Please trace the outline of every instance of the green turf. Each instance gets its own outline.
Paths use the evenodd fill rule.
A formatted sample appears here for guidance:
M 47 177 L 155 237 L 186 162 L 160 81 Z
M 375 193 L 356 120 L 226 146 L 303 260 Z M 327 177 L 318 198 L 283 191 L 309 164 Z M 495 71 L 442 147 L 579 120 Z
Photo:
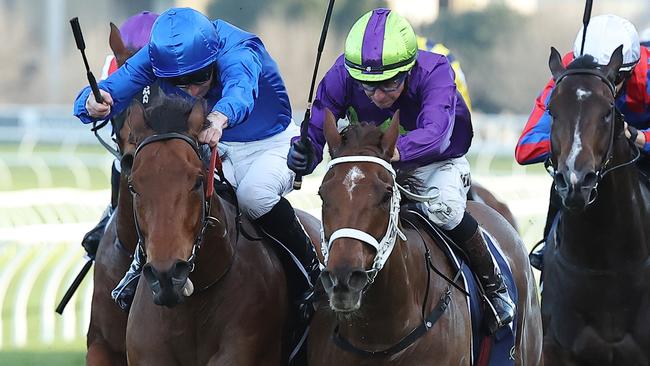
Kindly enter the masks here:
M 18 351 L 8 351 L 0 350 L 0 365 L 5 366 L 78 366 L 85 365 L 85 351 L 61 351 L 54 347 L 50 350 L 26 351 L 22 350 Z

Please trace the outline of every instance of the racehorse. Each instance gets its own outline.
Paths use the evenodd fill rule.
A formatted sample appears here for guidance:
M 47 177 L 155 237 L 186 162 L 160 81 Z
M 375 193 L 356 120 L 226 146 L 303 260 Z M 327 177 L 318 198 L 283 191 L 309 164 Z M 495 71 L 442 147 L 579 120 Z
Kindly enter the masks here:
M 384 134 L 372 124 L 359 124 L 349 127 L 343 135 L 338 134 L 332 113 L 327 113 L 324 131 L 333 159 L 319 189 L 323 204 L 322 213 L 323 228 L 320 259 L 326 266 L 321 277 L 330 304 L 318 309 L 311 324 L 309 348 L 309 365 L 471 365 L 471 326 L 465 295 L 440 277 L 434 278 L 427 265 L 428 261 L 448 278 L 453 278 L 455 273 L 443 252 L 420 226 L 399 219 L 399 191 L 389 163 L 398 135 L 399 118 L 397 111 L 389 128 Z M 521 240 L 510 224 L 495 211 L 480 203 L 468 201 L 468 209 L 481 225 L 496 238 L 511 267 L 519 295 L 515 347 L 512 355 L 517 365 L 539 365 L 541 360 L 541 322 L 534 278 Z M 417 336 L 417 327 L 427 327 Z M 437 313 L 437 321 L 429 319 Z M 375 265 L 384 261 L 383 267 Z
M 183 98 L 165 98 L 159 106 L 151 107 L 145 115 L 143 108 L 135 108 L 128 121 L 131 126 L 131 139 L 138 146 L 133 160 L 129 185 L 134 198 L 135 220 L 140 242 L 147 260 L 131 307 L 127 329 L 127 353 L 130 364 L 181 365 L 279 365 L 283 363 L 283 336 L 289 311 L 285 273 L 272 248 L 265 242 L 251 240 L 243 231 L 253 232 L 249 222 L 241 218 L 235 205 L 217 195 L 211 195 L 206 187 L 213 174 L 207 174 L 201 159 L 196 140 L 206 121 L 203 103 L 200 99 L 193 105 Z
M 511 224 L 516 231 L 518 231 L 518 225 L 516 220 L 506 203 L 499 200 L 495 195 L 482 185 L 474 181 L 473 180 L 468 195 L 468 200 L 471 200 L 483 203 L 495 210 Z
M 126 169 L 122 169 L 119 185 L 118 204 L 113 218 L 109 223 L 99 245 L 95 260 L 95 266 L 93 278 L 93 291 L 89 329 L 87 335 L 87 354 L 86 361 L 88 365 L 127 365 L 125 340 L 128 314 L 120 309 L 111 298 L 111 292 L 122 278 L 128 268 L 137 243 L 137 235 L 134 224 L 132 202 L 132 196 L 128 190 L 127 180 L 130 172 Z M 126 48 L 123 43 L 118 28 L 112 22 L 109 42 L 120 67 L 134 52 Z M 135 150 L 135 146 L 128 141 L 129 132 L 129 125 L 113 124 L 120 153 L 129 160 Z
M 590 55 L 577 58 L 565 69 L 558 51 L 552 48 L 549 64 L 556 86 L 550 96 L 548 111 L 552 117 L 551 134 L 551 163 L 557 193 L 562 201 L 561 212 L 548 239 L 544 261 L 544 287 L 542 295 L 542 312 L 544 328 L 544 357 L 546 365 L 650 365 L 650 343 L 649 252 L 650 237 L 648 200 L 650 196 L 645 183 L 640 181 L 634 162 L 639 156 L 639 149 L 625 137 L 624 120 L 615 107 L 616 77 L 623 61 L 621 45 L 613 54 L 607 66 L 599 67 Z

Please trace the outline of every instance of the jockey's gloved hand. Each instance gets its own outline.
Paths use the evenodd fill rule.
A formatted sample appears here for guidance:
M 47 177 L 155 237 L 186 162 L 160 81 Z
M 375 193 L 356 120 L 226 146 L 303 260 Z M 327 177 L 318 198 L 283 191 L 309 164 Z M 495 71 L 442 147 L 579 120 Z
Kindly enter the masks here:
M 308 138 L 304 140 L 300 139 L 292 142 L 287 159 L 287 165 L 292 171 L 301 176 L 309 174 L 314 160 L 314 149 L 311 140 Z

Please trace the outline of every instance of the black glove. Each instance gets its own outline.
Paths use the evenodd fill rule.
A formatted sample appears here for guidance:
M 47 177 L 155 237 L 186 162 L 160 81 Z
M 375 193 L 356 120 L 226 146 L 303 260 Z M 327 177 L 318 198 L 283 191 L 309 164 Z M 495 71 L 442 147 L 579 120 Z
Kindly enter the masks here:
M 287 164 L 290 170 L 301 176 L 311 173 L 313 161 L 314 161 L 314 149 L 311 140 L 308 138 L 304 140 L 300 139 L 293 142 L 289 151 L 287 159 Z

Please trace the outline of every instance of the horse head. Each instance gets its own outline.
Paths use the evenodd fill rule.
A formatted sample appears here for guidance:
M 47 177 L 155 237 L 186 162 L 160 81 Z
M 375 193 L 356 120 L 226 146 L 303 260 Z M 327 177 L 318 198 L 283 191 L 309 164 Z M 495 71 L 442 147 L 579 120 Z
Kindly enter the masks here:
M 555 170 L 554 177 L 555 185 L 564 205 L 568 209 L 576 211 L 584 210 L 596 197 L 598 184 L 611 161 L 613 141 L 623 132 L 623 120 L 616 117 L 615 106 L 616 89 L 614 84 L 618 70 L 622 63 L 622 45 L 614 51 L 607 66 L 598 66 L 590 54 L 577 58 L 566 69 L 557 50 L 553 47 L 549 60 L 549 66 L 556 84 L 548 102 L 548 112 L 552 117 L 551 132 L 551 163 Z
M 397 211 L 399 207 L 399 193 L 396 188 L 394 172 L 389 162 L 393 154 L 399 130 L 399 118 L 397 112 L 388 130 L 384 133 L 376 126 L 364 123 L 352 125 L 345 130 L 341 136 L 337 130 L 335 119 L 331 112 L 327 110 L 324 128 L 325 136 L 333 159 L 319 189 L 319 195 L 322 200 L 323 241 L 321 245 L 326 257 L 326 267 L 321 278 L 330 301 L 330 307 L 337 312 L 347 313 L 356 311 L 360 307 L 363 293 L 372 282 L 390 254 L 396 239 L 397 228 L 395 206 L 397 198 Z
M 202 239 L 206 220 L 206 192 L 206 171 L 198 153 L 197 137 L 206 122 L 203 101 L 198 101 L 192 105 L 180 98 L 168 98 L 159 105 L 144 111 L 141 105 L 132 106 L 128 121 L 130 129 L 129 140 L 138 147 L 133 156 L 130 172 L 129 187 L 133 195 L 134 214 L 140 242 L 148 260 L 143 269 L 144 277 L 153 293 L 154 302 L 159 305 L 173 306 L 184 301 L 187 290 L 188 277 L 193 268 L 196 250 Z

